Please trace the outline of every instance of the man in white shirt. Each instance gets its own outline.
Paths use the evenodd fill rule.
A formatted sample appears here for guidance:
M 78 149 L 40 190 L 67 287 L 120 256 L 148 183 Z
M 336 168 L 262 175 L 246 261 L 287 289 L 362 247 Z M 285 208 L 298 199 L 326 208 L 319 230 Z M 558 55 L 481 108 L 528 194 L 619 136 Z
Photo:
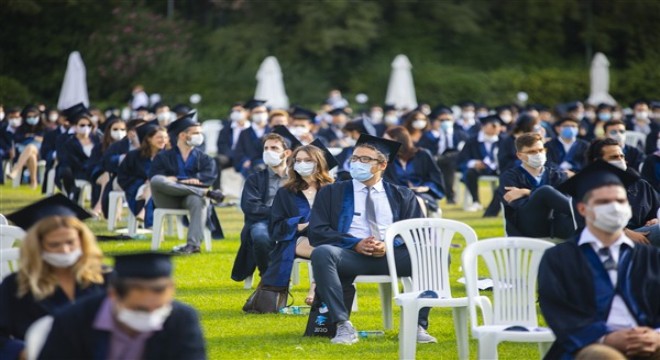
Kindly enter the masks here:
M 625 187 L 635 180 L 634 176 L 604 162 L 595 162 L 582 170 L 579 174 L 559 186 L 559 190 L 578 198 L 577 210 L 586 220 L 586 226 L 574 241 L 568 241 L 546 251 L 540 264 L 538 285 L 539 302 L 543 315 L 557 338 L 546 358 L 572 357 L 594 344 L 605 344 L 629 358 L 658 358 L 660 352 L 660 251 L 654 247 L 632 242 L 622 231 L 631 216 L 631 209 L 627 199 Z

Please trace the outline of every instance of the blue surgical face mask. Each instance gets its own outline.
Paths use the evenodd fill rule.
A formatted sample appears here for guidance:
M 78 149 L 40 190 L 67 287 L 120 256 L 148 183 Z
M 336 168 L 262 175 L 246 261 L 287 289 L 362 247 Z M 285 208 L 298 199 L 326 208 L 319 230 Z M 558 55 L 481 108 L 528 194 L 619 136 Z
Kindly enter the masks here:
M 574 127 L 562 127 L 561 130 L 561 137 L 565 138 L 566 139 L 573 139 L 577 136 L 578 132 L 578 128 Z
M 370 179 L 375 175 L 371 171 L 372 164 L 366 163 L 362 163 L 358 161 L 350 162 L 350 174 L 352 178 L 358 181 L 363 182 Z
M 453 129 L 453 121 L 442 121 L 440 125 L 441 125 L 441 129 L 446 132 L 447 131 L 451 129 Z
M 598 117 L 600 121 L 604 121 L 605 122 L 611 120 L 612 116 L 612 114 L 608 112 L 598 113 Z

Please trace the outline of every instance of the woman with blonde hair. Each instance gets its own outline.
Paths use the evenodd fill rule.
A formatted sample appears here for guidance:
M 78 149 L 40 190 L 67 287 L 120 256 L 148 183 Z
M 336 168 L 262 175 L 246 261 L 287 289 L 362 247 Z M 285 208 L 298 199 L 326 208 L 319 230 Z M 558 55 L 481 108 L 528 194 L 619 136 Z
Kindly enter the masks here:
M 319 140 L 315 140 L 313 144 L 297 147 L 289 158 L 288 179 L 277 192 L 272 204 L 269 228 L 272 240 L 276 242 L 268 268 L 262 276 L 260 287 L 249 299 L 243 311 L 262 313 L 275 311 L 279 309 L 265 309 L 251 302 L 261 290 L 280 292 L 284 294 L 288 291 L 289 281 L 294 261 L 296 256 L 309 259 L 313 250 L 307 237 L 307 229 L 312 208 L 316 194 L 324 186 L 335 182 L 328 171 L 338 163 Z M 314 284 L 312 283 L 305 302 L 309 305 L 314 301 Z
M 6 217 L 20 227 L 28 231 L 21 244 L 18 271 L 6 277 L 0 285 L 0 359 L 17 359 L 23 357 L 24 339 L 26 331 L 33 322 L 44 316 L 49 315 L 87 296 L 104 292 L 104 279 L 102 265 L 102 253 L 98 246 L 94 235 L 82 221 L 91 215 L 62 195 L 58 194 L 30 205 Z

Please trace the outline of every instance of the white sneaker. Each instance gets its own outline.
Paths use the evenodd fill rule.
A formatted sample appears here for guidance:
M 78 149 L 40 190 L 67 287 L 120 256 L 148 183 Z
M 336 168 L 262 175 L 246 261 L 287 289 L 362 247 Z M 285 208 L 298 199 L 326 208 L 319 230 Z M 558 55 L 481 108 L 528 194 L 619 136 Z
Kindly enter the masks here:
M 421 326 L 418 325 L 417 336 L 417 343 L 437 343 L 437 339 L 429 334 L 426 329 L 425 329 Z
M 337 325 L 337 329 L 335 337 L 331 339 L 331 343 L 338 344 L 351 345 L 359 341 L 358 337 L 357 332 L 350 321 L 345 321 L 342 323 Z
M 472 203 L 466 210 L 466 211 L 471 212 L 477 212 L 483 210 L 482 204 L 474 202 L 476 203 Z

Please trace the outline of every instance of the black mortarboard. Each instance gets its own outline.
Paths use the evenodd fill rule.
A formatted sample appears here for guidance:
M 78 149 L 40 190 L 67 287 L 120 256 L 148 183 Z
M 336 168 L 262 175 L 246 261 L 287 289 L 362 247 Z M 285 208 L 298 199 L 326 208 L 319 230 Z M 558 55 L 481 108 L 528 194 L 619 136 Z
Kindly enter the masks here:
M 344 108 L 335 108 L 331 110 L 327 113 L 333 116 L 337 116 L 341 114 L 348 115 Z
M 278 125 L 273 128 L 272 132 L 279 135 L 283 137 L 287 143 L 289 149 L 294 150 L 298 147 L 302 145 L 300 141 L 289 131 L 287 127 L 282 125 Z
M 137 111 L 147 111 L 148 113 L 149 109 L 149 108 L 143 105 L 144 106 L 141 106 L 134 110 Z
M 432 111 L 430 115 L 430 119 L 434 119 L 443 114 L 448 114 L 453 115 L 453 111 L 448 107 L 444 105 L 437 105 Z
M 480 118 L 479 117 L 479 121 L 480 121 L 482 125 L 484 125 L 495 122 L 500 124 L 501 125 L 506 125 L 498 115 L 488 115 Z
M 194 116 L 197 112 L 192 112 L 181 117 L 170 124 L 167 129 L 168 133 L 175 139 L 178 135 L 178 134 L 193 126 L 200 126 L 200 124 L 193 120 Z
M 70 200 L 65 196 L 61 194 L 57 194 L 31 204 L 13 213 L 5 216 L 17 226 L 23 229 L 27 230 L 33 225 L 44 218 L 52 216 L 69 216 L 76 217 L 82 221 L 92 216 L 87 211 Z
M 519 115 L 517 119 L 515 124 L 516 128 L 521 128 L 525 127 L 530 123 L 536 120 L 534 117 L 526 113 L 522 113 L 524 114 Z
M 597 111 L 609 110 L 612 111 L 614 109 L 613 106 L 610 105 L 605 103 L 602 103 L 597 106 Z
M 355 146 L 359 146 L 361 144 L 368 144 L 376 148 L 388 158 L 388 163 L 392 163 L 396 157 L 398 151 L 401 146 L 401 143 L 391 140 L 389 140 L 365 134 L 361 134 Z
M 316 146 L 318 148 L 322 151 L 329 170 L 333 169 L 334 167 L 338 166 L 338 163 L 336 159 L 322 142 L 321 140 L 317 139 L 315 139 L 310 145 Z
M 178 104 L 174 106 L 175 107 L 171 110 L 177 114 L 177 116 L 182 116 L 189 113 L 192 109 L 191 110 L 190 106 L 183 104 Z
M 22 111 L 21 115 L 24 117 L 26 116 L 28 112 L 35 112 L 40 113 L 38 106 L 32 105 L 31 104 L 26 106 L 25 107 Z
M 86 115 L 90 112 L 88 110 L 83 103 L 79 103 L 75 105 L 62 111 L 62 114 L 66 117 L 69 122 L 76 122 L 78 118 L 79 118 L 81 114 Z
M 561 126 L 563 123 L 568 122 L 573 122 L 579 125 L 580 123 L 580 121 L 573 117 L 569 116 L 564 116 L 555 121 L 554 126 L 557 127 Z
M 114 271 L 117 278 L 124 279 L 153 279 L 165 277 L 171 277 L 173 266 L 170 255 L 163 253 L 148 252 L 144 253 L 140 253 L 121 255 L 115 256 L 115 260 Z
M 477 106 L 477 104 L 475 102 L 471 101 L 463 101 L 459 103 L 459 106 L 462 108 L 471 106 L 476 108 Z
M 317 115 L 316 113 L 310 110 L 300 107 L 296 106 L 293 110 L 291 117 L 294 119 L 308 119 L 312 122 L 314 123 Z
M 360 118 L 349 122 L 344 125 L 343 130 L 346 131 L 357 131 L 360 133 L 368 133 L 367 129 L 365 125 L 365 120 Z
M 598 160 L 584 168 L 578 173 L 558 186 L 558 190 L 575 198 L 578 202 L 582 200 L 587 192 L 608 185 L 620 185 L 626 188 L 637 180 L 638 177 L 606 162 Z
M 154 119 L 136 128 L 136 132 L 138 136 L 139 142 L 142 142 L 147 136 L 150 132 L 157 128 L 158 128 L 159 124 L 158 119 Z
M 394 105 L 390 104 L 385 104 L 383 107 L 383 112 L 386 113 L 392 111 L 396 111 L 396 107 Z
M 575 102 L 568 103 L 566 107 L 566 111 L 569 112 L 571 112 L 577 110 L 581 104 L 581 102 L 577 101 L 573 101 Z
M 247 101 L 244 106 L 245 109 L 251 110 L 255 108 L 260 106 L 264 106 L 267 101 L 263 100 L 255 99 L 254 98 Z

